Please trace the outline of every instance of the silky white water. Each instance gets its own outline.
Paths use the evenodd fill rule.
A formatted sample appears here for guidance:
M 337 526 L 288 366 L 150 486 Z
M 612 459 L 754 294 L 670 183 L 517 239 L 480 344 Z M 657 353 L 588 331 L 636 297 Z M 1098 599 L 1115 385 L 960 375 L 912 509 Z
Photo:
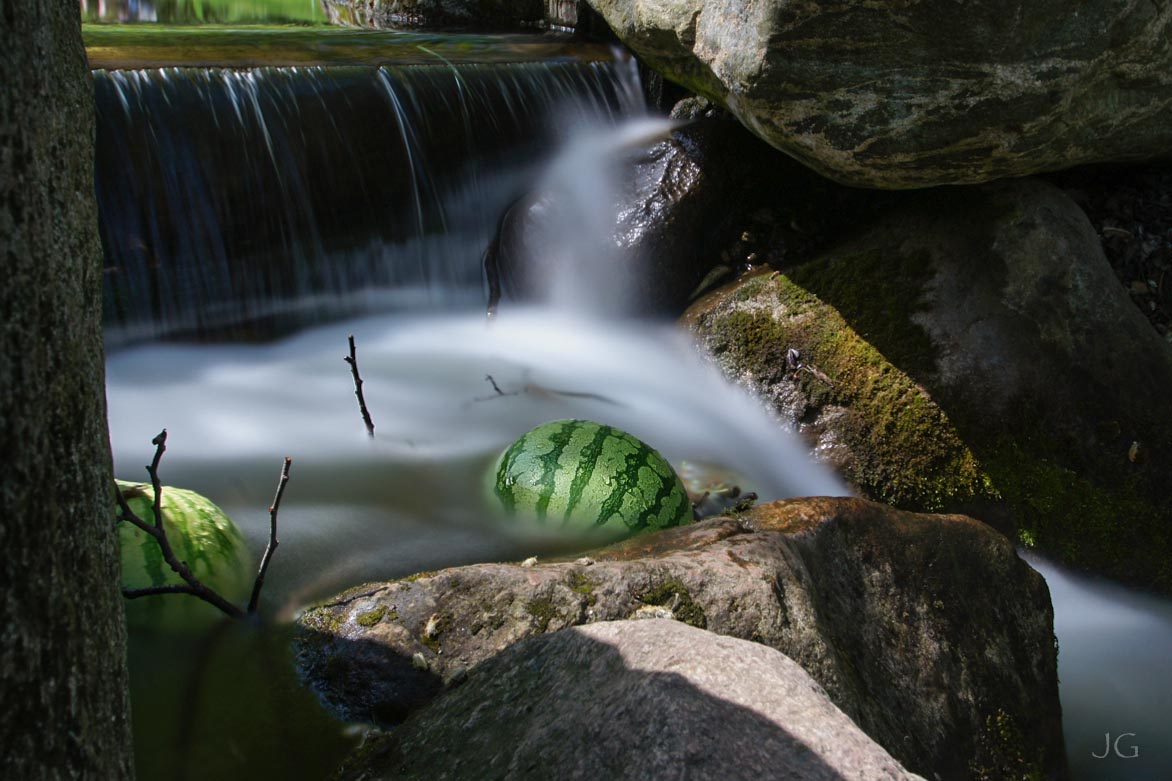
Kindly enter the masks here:
M 1099 578 L 1073 572 L 1035 555 L 1024 554 L 1028 562 L 1046 578 L 1053 604 L 1055 632 L 1059 645 L 1058 669 L 1066 745 L 1073 778 L 1083 781 L 1165 781 L 1172 777 L 1172 659 L 1172 600 L 1143 594 Z
M 198 346 L 154 345 L 120 352 L 109 359 L 107 384 L 111 433 L 118 477 L 142 480 L 153 450 L 149 440 L 165 427 L 170 435 L 162 469 L 163 482 L 198 489 L 228 510 L 260 546 L 267 531 L 267 508 L 283 456 L 293 457 L 292 477 L 280 514 L 282 547 L 271 578 L 285 598 L 344 587 L 366 578 L 399 576 L 411 571 L 482 558 L 528 556 L 527 538 L 508 533 L 486 502 L 483 477 L 496 455 L 529 428 L 552 419 L 586 418 L 617 426 L 644 439 L 690 473 L 700 466 L 768 499 L 797 495 L 845 494 L 844 485 L 812 460 L 794 437 L 786 435 L 756 402 L 718 376 L 673 327 L 647 324 L 607 324 L 559 314 L 549 309 L 511 309 L 489 324 L 481 313 L 384 316 L 326 326 L 268 345 Z M 345 356 L 349 332 L 355 334 L 367 401 L 376 426 L 376 437 L 366 437 Z

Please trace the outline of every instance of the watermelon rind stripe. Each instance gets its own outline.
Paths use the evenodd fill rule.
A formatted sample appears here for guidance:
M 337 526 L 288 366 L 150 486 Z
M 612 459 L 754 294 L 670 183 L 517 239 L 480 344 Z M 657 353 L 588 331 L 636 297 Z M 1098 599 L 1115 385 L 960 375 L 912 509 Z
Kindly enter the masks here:
M 678 516 L 679 496 L 675 482 L 665 479 L 663 475 L 656 474 L 660 481 L 660 487 L 659 491 L 643 516 L 640 520 L 640 526 L 650 525 L 656 527 L 668 525 L 673 518 Z M 670 507 L 667 503 L 674 494 L 677 498 Z
M 537 488 L 538 498 L 535 509 L 539 521 L 545 522 L 549 503 L 554 494 L 557 476 L 560 469 L 559 460 L 575 431 L 574 421 L 568 421 L 549 434 L 550 449 L 536 457 L 542 469 Z
M 570 488 L 568 501 L 564 516 L 564 520 L 568 522 L 574 510 L 581 501 L 584 490 L 595 472 L 605 443 L 614 431 L 611 427 L 599 424 L 589 424 L 592 430 L 590 440 L 582 449 Z
M 597 523 L 601 526 L 617 516 L 628 526 L 633 526 L 629 513 L 623 513 L 624 505 L 628 504 L 630 490 L 638 484 L 638 469 L 642 459 L 642 448 L 633 448 L 632 442 L 623 437 L 613 436 L 614 447 L 623 449 L 621 467 L 616 470 L 613 488 L 602 504 Z
M 516 504 L 514 484 L 514 480 L 510 478 L 508 473 L 519 454 L 527 448 L 528 443 L 523 436 L 515 442 L 506 451 L 501 458 L 497 473 L 495 484 L 495 491 L 509 516 L 516 512 Z

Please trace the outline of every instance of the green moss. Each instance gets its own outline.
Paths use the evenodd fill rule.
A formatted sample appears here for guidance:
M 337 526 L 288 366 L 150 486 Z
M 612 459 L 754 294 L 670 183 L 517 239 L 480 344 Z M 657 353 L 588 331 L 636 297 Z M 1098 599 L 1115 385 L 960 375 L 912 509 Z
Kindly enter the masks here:
M 1172 453 L 1172 429 L 1160 409 L 1151 410 L 1147 421 L 1119 423 L 1120 411 L 1110 406 L 1086 413 L 1091 422 L 1082 427 L 1056 418 L 1043 400 L 1017 403 L 1016 407 L 999 411 L 992 427 L 986 410 L 952 406 L 948 397 L 933 398 L 916 380 L 933 378 L 937 356 L 929 335 L 914 319 L 923 310 L 934 271 L 929 254 L 875 251 L 833 253 L 787 272 L 746 280 L 693 322 L 719 360 L 739 372 L 746 371 L 765 389 L 788 401 L 786 350 L 792 346 L 830 378 L 832 386 L 802 371 L 795 376 L 808 409 L 794 411 L 809 424 L 827 404 L 844 411 L 829 426 L 852 456 L 843 476 L 871 497 L 911 511 L 964 511 L 991 522 L 1023 544 L 1050 553 L 1064 562 L 1165 591 L 1172 590 L 1172 503 L 1163 502 L 1167 477 L 1149 463 L 1129 461 L 1126 447 L 1138 431 L 1145 436 L 1141 453 Z M 987 224 L 994 220 L 1020 221 L 1025 215 L 979 199 L 969 206 L 982 211 L 974 223 Z M 1087 430 L 1101 446 L 1099 453 L 1084 441 Z M 994 264 L 985 273 L 1004 276 L 1006 270 Z
M 344 624 L 341 612 L 335 608 L 327 607 L 314 607 L 302 612 L 299 622 L 304 628 L 324 634 L 337 634 Z
M 1015 781 L 1040 781 L 1046 777 L 1044 757 L 1034 755 L 1028 749 L 1028 743 L 1014 719 L 1000 709 L 995 714 L 986 718 L 984 727 L 976 737 L 975 757 L 969 764 L 971 776 L 975 781 L 999 781 L 1011 779 Z
M 360 626 L 367 628 L 373 627 L 380 622 L 387 613 L 387 609 L 382 605 L 372 610 L 361 613 L 355 618 L 355 622 Z
M 671 577 L 657 585 L 637 596 L 638 600 L 648 605 L 669 607 L 676 619 L 686 624 L 703 629 L 707 628 L 707 618 L 704 609 L 692 599 L 689 590 L 683 582 L 677 578 Z
M 571 576 L 570 585 L 570 589 L 576 593 L 584 596 L 588 605 L 592 606 L 596 603 L 597 599 L 594 593 L 595 587 L 595 583 L 590 578 L 580 571 L 575 571 Z
M 932 511 L 985 494 L 988 486 L 975 455 L 962 440 L 951 420 L 920 385 L 893 365 L 879 350 L 850 326 L 836 310 L 784 275 L 754 279 L 730 297 L 774 305 L 745 307 L 701 319 L 700 328 L 711 333 L 714 352 L 730 352 L 736 365 L 748 369 L 765 385 L 780 383 L 786 376 L 786 352 L 791 346 L 801 351 L 804 361 L 830 376 L 832 386 L 803 371 L 796 376 L 812 407 L 836 405 L 845 411 L 834 427 L 855 456 L 844 476 L 875 498 L 906 509 Z M 909 329 L 910 344 L 904 351 L 932 357 L 923 345 L 926 335 Z M 894 326 L 885 338 L 894 339 Z
M 424 571 L 413 574 L 400 579 L 398 582 L 405 583 L 413 583 L 421 579 L 429 578 L 435 576 L 439 571 Z
M 1170 543 L 1168 510 L 1154 506 L 1134 480 L 1097 472 L 1094 480 L 1071 469 L 1033 444 L 1031 436 L 1017 439 L 999 438 L 989 448 L 984 461 L 991 480 L 1015 518 L 1019 540 L 1059 557 L 1065 563 L 1129 581 L 1138 580 L 1166 591 L 1172 587 L 1172 564 L 1164 554 Z
M 552 619 L 561 617 L 554 604 L 548 597 L 538 597 L 529 601 L 526 606 L 527 611 L 536 619 L 539 631 L 543 633 L 547 631 Z
M 928 253 L 892 254 L 874 250 L 866 252 L 837 255 L 792 269 L 787 276 L 793 283 L 815 294 L 819 300 L 835 308 L 858 335 L 882 354 L 887 361 L 913 376 L 923 376 L 935 369 L 936 349 L 927 332 L 913 320 L 914 315 L 926 309 L 925 290 L 933 275 L 931 259 Z

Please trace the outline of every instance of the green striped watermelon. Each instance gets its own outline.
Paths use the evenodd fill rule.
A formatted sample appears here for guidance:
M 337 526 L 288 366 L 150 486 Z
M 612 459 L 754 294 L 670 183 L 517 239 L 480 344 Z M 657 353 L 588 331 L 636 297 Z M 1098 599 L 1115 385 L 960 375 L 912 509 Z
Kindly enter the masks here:
M 630 434 L 610 426 L 586 420 L 561 420 L 541 424 L 518 439 L 498 458 L 488 475 L 491 498 L 510 517 L 524 517 L 543 526 L 617 538 L 641 531 L 673 526 L 692 521 L 692 508 L 681 480 L 659 452 Z
M 163 486 L 161 507 L 168 539 L 178 559 L 185 562 L 202 582 L 235 604 L 242 604 L 249 594 L 254 573 L 251 557 L 241 532 L 222 510 L 209 500 L 193 491 Z M 205 628 L 223 616 L 218 609 L 190 595 L 167 594 L 124 600 L 128 623 L 131 627 L 168 630 L 197 630 Z M 168 566 L 155 539 L 129 522 L 121 522 L 119 526 L 123 588 L 139 588 L 182 583 L 182 579 Z M 116 481 L 131 510 L 147 523 L 153 524 L 153 490 L 151 485 Z

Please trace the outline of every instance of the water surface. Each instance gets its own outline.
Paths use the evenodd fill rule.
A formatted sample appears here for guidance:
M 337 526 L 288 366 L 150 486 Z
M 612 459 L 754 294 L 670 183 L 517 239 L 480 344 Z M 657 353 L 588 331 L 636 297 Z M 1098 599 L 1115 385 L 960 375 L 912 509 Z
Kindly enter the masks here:
M 1067 752 L 1073 776 L 1081 781 L 1165 781 L 1172 777 L 1172 659 L 1172 600 L 1140 593 L 1100 578 L 1073 572 L 1037 556 L 1026 554 L 1027 561 L 1046 577 L 1054 606 L 1055 630 L 1059 645 L 1058 668 Z

